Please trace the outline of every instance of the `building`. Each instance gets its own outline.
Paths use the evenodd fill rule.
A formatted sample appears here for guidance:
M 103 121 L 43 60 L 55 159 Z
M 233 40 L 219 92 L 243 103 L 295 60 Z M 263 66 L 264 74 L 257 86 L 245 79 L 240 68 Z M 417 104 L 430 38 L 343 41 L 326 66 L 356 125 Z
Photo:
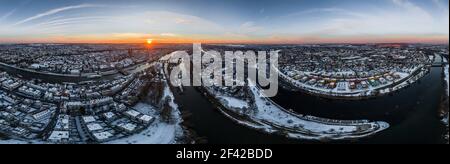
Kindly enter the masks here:
M 92 134 L 94 138 L 97 142 L 104 142 L 108 140 L 109 139 L 114 136 L 114 135 L 109 132 L 105 131 L 103 132 L 96 132 L 92 133 Z
M 143 123 L 144 124 L 149 124 L 153 122 L 154 121 L 154 117 L 146 115 L 141 115 L 143 116 L 138 117 L 139 122 Z
M 116 114 L 115 114 L 112 112 L 105 112 L 107 113 L 103 113 L 102 116 L 105 120 L 109 122 L 113 121 L 117 118 Z
M 48 119 L 52 116 L 54 109 L 53 110 L 51 109 L 47 109 L 49 110 L 45 110 L 40 112 L 33 115 L 33 118 L 38 121 L 45 120 L 43 119 Z
M 136 129 L 137 127 L 138 126 L 132 123 L 120 123 L 122 124 L 118 124 L 117 127 L 122 130 L 129 133 L 133 133 Z
M 53 131 L 50 136 L 49 136 L 47 140 L 51 142 L 58 143 L 66 142 L 69 141 L 70 136 L 68 135 L 70 134 L 69 131 Z
M 88 130 L 88 131 L 92 132 L 102 130 L 103 128 L 100 124 L 96 123 L 89 123 L 91 124 L 87 124 L 86 126 Z

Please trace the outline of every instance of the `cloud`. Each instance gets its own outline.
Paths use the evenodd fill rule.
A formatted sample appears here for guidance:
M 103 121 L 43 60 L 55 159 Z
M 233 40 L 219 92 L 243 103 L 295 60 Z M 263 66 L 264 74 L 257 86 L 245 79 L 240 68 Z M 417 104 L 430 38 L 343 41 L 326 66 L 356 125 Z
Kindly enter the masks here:
M 128 17 L 128 21 L 136 23 L 137 26 L 144 26 L 140 23 L 145 21 L 145 28 L 150 29 L 156 29 L 160 32 L 164 33 L 164 31 L 173 31 L 179 33 L 185 32 L 196 33 L 212 33 L 220 31 L 224 31 L 224 28 L 220 25 L 214 22 L 197 16 L 179 13 L 166 11 L 149 11 L 143 13 L 145 14 L 140 14 Z
M 37 19 L 48 16 L 56 14 L 62 12 L 75 9 L 89 8 L 92 7 L 99 7 L 99 5 L 87 4 L 80 4 L 82 5 L 68 6 L 67 6 L 50 10 L 47 11 L 42 13 L 37 14 L 31 17 L 29 17 L 14 24 L 15 25 L 20 25 Z
M 171 33 L 170 33 L 162 33 L 159 35 L 166 37 L 174 37 L 178 35 Z
M 442 22 L 444 22 L 448 30 L 449 24 L 449 7 L 448 0 L 447 1 L 443 0 L 445 1 L 439 0 L 433 0 L 433 2 L 437 7 L 439 11 L 439 14 L 443 15 L 443 17 L 441 19 Z M 448 3 L 445 3 L 446 2 Z
M 422 17 L 420 18 L 425 18 L 432 19 L 432 18 L 431 14 L 426 11 L 420 7 L 413 3 L 408 0 L 392 0 L 395 5 L 397 5 L 397 6 L 407 10 L 407 11 L 412 12 L 418 16 Z
M 239 30 L 238 28 L 239 33 L 249 34 L 250 33 L 254 33 L 259 31 L 263 29 L 263 27 L 259 26 L 256 25 L 255 22 L 251 21 L 250 21 L 243 23 L 239 28 Z
M 152 36 L 150 34 L 142 33 L 113 33 L 111 36 L 115 38 L 148 38 Z
M 66 25 L 80 23 L 84 23 L 94 21 L 98 22 L 104 20 L 112 19 L 112 17 L 98 16 L 90 16 L 86 17 L 76 17 L 60 19 L 62 17 L 59 17 L 55 19 L 50 20 L 40 23 L 33 25 L 39 27 L 43 27 L 59 25 Z
M 192 24 L 193 22 L 193 21 L 186 19 L 180 18 L 176 18 L 175 21 L 177 24 Z
M 0 21 L 7 19 L 9 17 L 16 12 L 16 9 L 14 9 L 9 12 L 0 17 Z
M 448 13 L 449 11 L 448 0 L 447 0 L 447 4 L 441 0 L 432 0 L 433 2 L 440 10 Z
M 265 13 L 265 8 L 261 8 L 259 11 L 260 15 L 261 14 Z
M 187 35 L 194 34 L 204 35 L 219 34 L 225 33 L 225 29 L 220 25 L 206 19 L 196 16 L 166 11 L 149 10 L 124 13 L 107 13 L 112 10 L 107 10 L 101 14 L 103 15 L 94 14 L 89 12 L 85 12 L 77 17 L 61 17 L 57 15 L 52 18 L 40 22 L 36 21 L 31 22 L 25 26 L 9 26 L 9 31 L 7 32 L 1 29 L 0 33 L 7 35 L 34 36 L 46 36 L 56 34 L 60 36 L 65 36 L 91 34 L 100 34 L 98 35 L 115 34 L 112 36 L 119 38 L 136 38 L 146 33 L 158 34 L 151 37 L 166 38 L 176 38 Z
M 333 7 L 329 7 L 331 8 L 314 8 L 297 12 L 292 13 L 282 16 L 283 18 L 290 17 L 298 17 L 313 14 L 324 14 L 328 13 L 344 15 L 356 17 L 364 17 L 368 15 L 360 13 L 350 11 L 345 9 Z
M 409 34 L 413 35 L 422 34 L 435 34 L 448 35 L 448 12 L 446 14 L 434 15 L 429 12 L 420 6 L 407 0 L 389 0 L 392 7 L 374 8 L 366 9 L 361 11 L 338 8 L 319 8 L 307 10 L 291 14 L 284 18 L 284 20 L 289 19 L 297 23 L 293 23 L 288 26 L 275 30 L 280 31 L 284 31 L 287 33 L 322 36 L 344 36 L 367 35 L 405 35 Z M 313 15 L 319 19 L 300 21 L 295 21 L 298 17 L 305 18 L 307 13 Z M 446 18 L 447 20 L 442 20 Z

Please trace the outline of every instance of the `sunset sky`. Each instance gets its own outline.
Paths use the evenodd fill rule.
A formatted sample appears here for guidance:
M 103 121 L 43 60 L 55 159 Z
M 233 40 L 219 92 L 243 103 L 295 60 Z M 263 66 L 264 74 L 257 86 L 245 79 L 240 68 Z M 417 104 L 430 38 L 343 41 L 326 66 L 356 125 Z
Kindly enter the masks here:
M 443 0 L 219 0 L 101 0 L 0 0 L 0 43 L 145 43 L 149 39 L 157 43 L 190 43 L 194 42 L 213 43 L 273 43 L 277 44 L 288 43 L 380 43 L 392 42 L 448 43 L 449 37 L 449 0 Z

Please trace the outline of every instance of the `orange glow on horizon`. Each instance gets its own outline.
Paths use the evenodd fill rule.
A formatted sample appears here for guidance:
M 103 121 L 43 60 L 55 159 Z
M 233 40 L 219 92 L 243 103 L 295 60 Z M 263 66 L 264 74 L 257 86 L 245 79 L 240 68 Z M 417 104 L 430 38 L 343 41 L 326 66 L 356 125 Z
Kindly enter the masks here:
M 176 37 L 164 37 L 156 35 L 144 34 L 142 35 L 89 35 L 67 36 L 60 35 L 58 36 L 51 36 L 46 38 L 40 37 L 20 38 L 0 38 L 0 42 L 11 43 L 111 43 L 116 44 L 139 43 L 144 43 L 147 45 L 152 45 L 156 43 L 188 43 L 186 44 L 195 43 L 204 43 L 206 44 L 211 43 L 234 44 L 305 44 L 338 43 L 428 43 L 449 44 L 449 35 L 393 35 L 371 36 L 345 36 L 339 37 L 307 36 L 280 36 L 256 37 L 240 37 L 220 36 L 198 35 L 187 35 Z
M 148 45 L 152 44 L 153 43 L 153 39 L 147 39 L 146 41 Z

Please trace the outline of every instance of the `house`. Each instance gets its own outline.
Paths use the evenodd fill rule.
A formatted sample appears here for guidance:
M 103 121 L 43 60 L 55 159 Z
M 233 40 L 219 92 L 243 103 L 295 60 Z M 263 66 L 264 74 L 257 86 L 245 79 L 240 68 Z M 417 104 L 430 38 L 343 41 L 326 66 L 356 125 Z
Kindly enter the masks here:
M 105 131 L 103 132 L 96 132 L 92 133 L 92 134 L 96 141 L 101 142 L 102 142 L 106 141 L 112 137 L 113 137 L 113 134 L 109 133 L 111 132 Z
M 154 121 L 154 117 L 147 115 L 143 115 L 138 118 L 139 122 L 140 122 L 144 124 L 149 124 Z
M 49 136 L 47 140 L 51 142 L 57 143 L 66 142 L 69 140 L 69 133 L 70 135 L 69 131 L 53 131 L 50 136 Z
M 88 130 L 88 131 L 92 132 L 100 130 L 104 129 L 103 128 L 100 124 L 96 123 L 91 123 L 86 125 Z
M 112 112 L 106 112 L 108 113 L 103 113 L 102 116 L 105 120 L 110 122 L 115 120 L 117 117 L 115 116 L 117 115 Z
M 38 121 L 44 120 L 45 119 L 49 119 L 52 115 L 53 114 L 53 110 L 49 109 L 47 110 L 45 110 L 40 112 L 33 115 L 33 118 Z
M 119 124 L 116 126 L 126 132 L 131 133 L 133 133 L 136 129 L 137 125 L 136 125 L 132 123 L 123 123 Z
M 91 123 L 96 121 L 96 119 L 92 116 L 85 116 L 82 118 L 84 123 L 86 124 Z

